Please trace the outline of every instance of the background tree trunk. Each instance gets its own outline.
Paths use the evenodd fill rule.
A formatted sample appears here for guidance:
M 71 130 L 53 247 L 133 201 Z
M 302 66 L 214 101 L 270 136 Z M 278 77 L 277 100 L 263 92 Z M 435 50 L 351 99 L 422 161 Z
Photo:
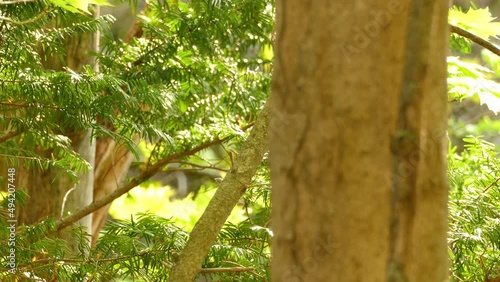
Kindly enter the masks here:
M 92 189 L 92 181 L 87 184 L 89 174 L 83 173 L 79 175 L 79 178 L 84 180 L 74 184 L 65 173 L 61 173 L 55 169 L 42 170 L 36 167 L 27 171 L 24 166 L 19 174 L 19 188 L 25 188 L 29 197 L 25 208 L 20 210 L 19 221 L 23 224 L 32 224 L 48 217 L 57 218 L 61 217 L 64 199 L 65 195 L 69 201 L 64 202 L 64 206 L 65 211 L 70 212 L 74 211 L 78 208 L 86 205 L 91 199 L 79 197 L 86 194 L 85 189 Z M 59 71 L 66 67 L 75 71 L 80 71 L 84 65 L 90 62 L 88 54 L 94 40 L 92 34 L 86 34 L 76 37 L 67 38 L 67 51 L 64 63 L 57 57 L 48 58 L 44 63 L 44 67 Z M 93 146 L 90 142 L 90 136 L 86 130 L 82 131 L 79 130 L 67 129 L 67 132 L 60 133 L 70 138 L 72 144 L 72 148 L 77 152 L 87 161 L 92 164 L 93 160 L 94 152 L 91 151 Z M 37 153 L 48 158 L 52 155 L 52 151 L 39 148 Z M 68 193 L 71 188 L 75 188 L 72 192 Z
M 117 189 L 121 183 L 125 178 L 127 172 L 133 160 L 133 155 L 129 150 L 127 146 L 108 137 L 97 138 L 96 159 L 96 164 L 94 172 L 94 192 L 93 196 L 95 200 L 98 200 Z M 108 212 L 111 204 L 109 204 L 104 207 L 97 210 L 93 213 L 92 224 L 92 244 L 95 244 L 99 236 L 99 233 L 103 227 L 108 217 Z M 138 144 L 139 140 L 137 136 L 134 141 Z
M 447 225 L 447 193 L 445 151 L 446 109 L 446 54 L 448 38 L 446 1 L 361 1 L 343 2 L 324 0 L 309 2 L 294 0 L 277 0 L 277 31 L 275 69 L 273 80 L 271 134 L 271 161 L 273 213 L 272 226 L 275 233 L 273 244 L 272 281 L 446 281 L 448 274 L 446 237 Z
M 66 175 L 60 174 L 53 169 L 44 171 L 37 169 L 28 171 L 23 169 L 19 174 L 20 179 L 17 187 L 25 187 L 30 197 L 26 205 L 28 208 L 21 209 L 19 217 L 20 222 L 24 224 L 31 224 L 39 221 L 47 217 L 58 218 L 63 214 L 72 213 L 88 205 L 95 199 L 99 199 L 114 190 L 124 179 L 133 158 L 132 154 L 126 146 L 108 137 L 92 138 L 90 129 L 78 130 L 69 129 L 62 133 L 71 139 L 73 149 L 92 166 L 92 170 L 88 172 L 79 174 L 76 183 L 71 182 Z M 99 33 L 95 34 L 85 34 L 67 39 L 67 51 L 64 63 L 56 57 L 49 58 L 43 63 L 46 68 L 60 71 L 65 67 L 77 72 L 81 70 L 84 65 L 89 64 L 93 66 L 95 71 L 99 71 L 98 62 L 88 55 L 89 50 L 99 50 Z M 107 217 L 110 205 L 109 205 L 80 220 L 79 224 L 85 227 L 86 231 L 92 235 L 92 243 L 96 241 Z M 39 150 L 39 154 L 49 157 L 52 152 Z M 108 124 L 109 130 L 114 130 L 113 126 Z M 65 236 L 63 231 L 59 236 Z
M 82 129 L 66 128 L 64 132 L 57 133 L 70 137 L 73 149 L 83 157 L 92 167 L 92 171 L 80 173 L 76 181 L 70 181 L 67 175 L 54 169 L 44 170 L 36 168 L 27 170 L 25 164 L 18 168 L 18 187 L 25 188 L 29 198 L 24 208 L 19 208 L 19 223 L 24 224 L 33 224 L 48 217 L 55 218 L 60 218 L 61 214 L 66 215 L 90 204 L 93 200 L 97 200 L 116 189 L 124 179 L 134 156 L 124 144 L 109 137 L 92 138 L 90 129 Z M 42 58 L 47 58 L 42 62 L 45 68 L 58 71 L 68 68 L 76 72 L 81 71 L 84 65 L 91 64 L 95 71 L 100 71 L 94 57 L 89 56 L 89 51 L 98 51 L 99 34 L 83 33 L 66 39 L 66 53 L 63 61 L 58 57 L 46 57 L 40 47 L 39 52 Z M 108 216 L 109 204 L 79 221 L 80 225 L 84 226 L 87 232 L 92 235 L 92 242 L 95 243 Z M 129 18 L 121 22 L 123 15 L 118 14 L 120 23 L 118 27 L 128 29 L 135 15 L 130 12 Z M 48 158 L 52 155 L 52 151 L 38 148 L 37 153 Z M 109 130 L 115 130 L 112 124 L 105 124 Z M 0 167 L 6 167 L 6 163 L 1 162 Z M 138 143 L 140 139 L 136 136 L 134 142 Z M 137 7 L 143 9 L 144 3 Z M 106 13 L 113 12 L 108 9 Z M 64 237 L 64 232 L 59 235 Z M 96 11 L 100 10 L 96 6 Z
M 79 182 L 75 184 L 74 189 L 68 192 L 67 199 L 65 203 L 65 209 L 62 213 L 71 213 L 90 204 L 93 200 L 94 178 L 94 174 L 92 170 L 80 173 L 78 177 Z M 76 145 L 76 152 L 89 163 L 92 168 L 95 166 L 95 154 L 96 144 L 95 138 L 91 138 L 92 130 L 89 129 L 82 132 L 82 136 L 79 141 L 82 143 Z M 82 218 L 79 222 L 80 225 L 85 227 L 85 231 L 90 235 L 92 232 L 92 214 Z

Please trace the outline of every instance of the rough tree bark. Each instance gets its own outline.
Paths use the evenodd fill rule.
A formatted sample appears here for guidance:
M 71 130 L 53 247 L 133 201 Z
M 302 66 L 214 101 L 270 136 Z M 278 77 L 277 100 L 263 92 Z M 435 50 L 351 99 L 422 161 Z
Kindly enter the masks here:
M 305 2 L 298 0 L 277 0 L 277 32 L 275 70 L 273 80 L 271 134 L 271 164 L 273 213 L 272 226 L 275 235 L 272 246 L 272 281 L 440 281 L 447 281 L 448 263 L 446 240 L 447 222 L 447 188 L 445 155 L 446 103 L 446 55 L 448 34 L 446 1 L 415 1 L 371 0 L 345 2 L 322 0 Z

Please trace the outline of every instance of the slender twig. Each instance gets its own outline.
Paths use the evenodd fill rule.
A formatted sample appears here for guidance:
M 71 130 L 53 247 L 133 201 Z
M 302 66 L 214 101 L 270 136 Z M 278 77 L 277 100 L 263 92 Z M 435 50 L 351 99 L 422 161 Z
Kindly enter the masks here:
M 10 158 L 24 159 L 29 160 L 39 160 L 39 158 L 35 157 L 29 157 L 21 156 L 17 156 L 5 154 L 0 154 L 0 156 Z
M 451 32 L 459 35 L 468 39 L 490 51 L 498 56 L 500 56 L 500 48 L 485 39 L 482 38 L 462 28 L 450 24 L 449 26 Z
M 163 173 L 180 172 L 199 172 L 208 169 L 212 169 L 218 171 L 227 172 L 231 171 L 229 169 L 225 169 L 216 167 L 212 167 L 206 166 L 207 167 L 200 166 L 196 168 L 169 168 L 160 170 L 159 172 Z
M 0 79 L 0 82 L 3 83 L 18 83 L 22 81 L 18 80 L 8 80 Z
M 496 178 L 491 184 L 484 189 L 482 193 L 485 193 L 486 192 L 492 187 L 499 181 L 500 181 L 500 178 Z
M 92 263 L 90 264 L 109 262 L 120 261 L 125 260 L 136 257 L 141 257 L 154 252 L 152 251 L 146 251 L 134 255 L 122 256 L 112 258 L 96 259 L 91 258 L 89 259 L 82 259 L 60 258 L 43 258 L 32 262 L 32 264 L 37 263 L 55 262 L 76 263 L 82 264 L 87 263 Z M 160 251 L 155 251 L 158 252 Z
M 0 5 L 19 4 L 21 4 L 30 2 L 34 2 L 37 0 L 22 0 L 20 1 L 0 1 Z
M 212 169 L 222 171 L 229 171 L 228 169 L 224 169 L 224 168 L 217 167 L 211 164 L 209 165 L 201 165 L 190 162 L 183 161 L 179 161 L 178 163 L 190 166 L 195 168 L 204 169 Z M 178 169 L 181 170 L 187 170 L 185 169 Z M 171 169 L 167 170 L 170 171 L 170 170 Z
M 0 143 L 2 143 L 18 135 L 19 133 L 15 131 L 12 131 L 2 136 L 0 136 Z
M 40 264 L 44 265 L 51 264 L 58 262 L 77 264 L 92 264 L 97 265 L 103 263 L 127 260 L 136 257 L 143 257 L 146 255 L 154 253 L 158 253 L 160 251 L 144 251 L 134 255 L 121 256 L 112 258 L 96 259 L 93 258 L 85 259 L 57 258 L 52 257 L 46 258 L 42 258 L 32 261 L 28 265 L 18 266 L 16 270 L 26 270 L 33 269 L 35 264 L 40 265 Z M 0 272 L 4 272 L 6 269 L 0 269 Z
M 201 268 L 198 273 L 213 273 L 232 272 L 254 272 L 256 268 L 252 267 L 219 267 L 215 268 Z M 162 261 L 161 263 L 168 269 L 170 269 L 173 267 L 170 264 Z
M 63 198 L 63 201 L 61 207 L 61 217 L 63 217 L 64 213 L 66 208 L 65 208 L 68 198 L 68 197 L 71 193 L 72 192 L 75 190 L 76 186 L 75 184 L 73 187 L 66 192 Z
M 31 23 L 36 21 L 43 17 L 46 13 L 46 10 L 43 10 L 40 14 L 30 19 L 23 21 L 17 21 L 7 17 L 0 16 L 0 21 L 6 21 L 13 24 L 21 25 Z
M 265 186 L 269 186 L 272 184 L 270 183 L 257 183 L 259 184 L 255 184 L 247 185 L 247 188 L 254 187 Z
M 255 122 L 250 122 L 250 123 L 246 125 L 241 127 L 240 129 L 243 131 L 245 131 L 254 126 Z
M 202 144 L 188 151 L 174 154 L 163 159 L 150 166 L 138 176 L 130 180 L 129 182 L 98 200 L 96 200 L 89 205 L 58 221 L 56 225 L 56 230 L 61 230 L 84 217 L 102 207 L 103 207 L 148 179 L 162 169 L 166 165 L 180 158 L 192 155 L 198 152 L 217 144 L 219 144 L 229 139 L 229 137 L 221 139 L 216 139 Z
M 0 102 L 0 105 L 8 106 L 10 107 L 29 108 L 37 108 L 37 107 L 41 108 L 45 108 L 59 110 L 63 110 L 62 108 L 54 106 L 37 104 L 31 104 L 33 105 L 27 104 L 20 104 L 4 102 Z
M 204 268 L 200 269 L 200 273 L 211 273 L 230 272 L 251 272 L 255 271 L 255 268 L 251 267 L 221 267 L 217 268 Z
M 246 267 L 240 264 L 238 264 L 232 261 L 224 261 L 224 263 L 235 265 L 238 267 Z M 256 276 L 257 276 L 263 280 L 261 281 L 267 281 L 267 279 L 266 279 L 261 275 L 254 271 L 250 271 Z

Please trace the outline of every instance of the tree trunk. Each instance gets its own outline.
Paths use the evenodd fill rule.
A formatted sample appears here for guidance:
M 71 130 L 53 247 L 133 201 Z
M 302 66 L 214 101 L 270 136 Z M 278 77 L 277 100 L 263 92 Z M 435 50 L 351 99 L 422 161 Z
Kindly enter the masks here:
M 249 136 L 243 145 L 235 160 L 233 167 L 220 184 L 215 194 L 208 205 L 203 214 L 197 222 L 192 231 L 188 242 L 182 251 L 178 260 L 172 269 L 169 281 L 174 282 L 193 281 L 199 272 L 200 268 L 210 249 L 216 240 L 219 233 L 231 212 L 245 192 L 253 177 L 258 169 L 267 150 L 268 144 L 269 105 L 266 103 L 255 123 Z
M 133 155 L 123 143 L 117 142 L 111 138 L 97 137 L 96 163 L 94 177 L 94 200 L 98 200 L 117 189 L 121 183 L 125 178 L 127 172 L 133 160 Z M 111 204 L 109 204 L 104 207 L 97 210 L 93 213 L 92 226 L 92 245 L 94 245 L 99 237 L 99 233 L 103 227 L 108 217 L 108 212 Z M 137 136 L 134 140 L 137 145 L 140 142 Z
M 88 205 L 93 201 L 94 179 L 94 174 L 92 170 L 79 173 L 78 178 L 78 182 L 66 193 L 63 203 L 62 214 L 72 213 Z M 91 138 L 92 130 L 88 129 L 81 132 L 78 139 L 73 140 L 73 145 L 76 151 L 83 159 L 89 163 L 92 168 L 95 166 L 95 154 L 96 144 L 95 138 Z M 91 234 L 92 232 L 92 213 L 78 221 L 78 222 L 84 229 L 86 233 Z
M 275 235 L 273 241 L 272 281 L 440 281 L 447 281 L 448 261 L 446 240 L 447 224 L 447 188 L 445 154 L 446 102 L 447 1 L 404 1 L 372 0 L 344 2 L 323 0 L 305 2 L 298 0 L 277 0 L 277 31 L 275 69 L 273 80 L 271 132 L 271 162 L 273 214 L 272 225 Z

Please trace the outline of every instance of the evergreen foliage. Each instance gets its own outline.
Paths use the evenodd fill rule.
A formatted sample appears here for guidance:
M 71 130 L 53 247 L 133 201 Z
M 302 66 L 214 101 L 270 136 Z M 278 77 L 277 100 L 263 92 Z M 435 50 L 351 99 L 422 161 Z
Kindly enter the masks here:
M 148 165 L 173 154 L 185 152 L 210 140 L 224 140 L 224 145 L 236 150 L 246 135 L 245 130 L 255 119 L 269 92 L 271 62 L 263 57 L 263 49 L 271 44 L 274 8 L 268 0 L 202 1 L 162 1 L 151 3 L 139 19 L 143 35 L 127 41 L 113 37 L 108 28 L 115 19 L 109 15 L 93 18 L 87 14 L 87 5 L 96 1 L 59 1 L 0 3 L 0 129 L 0 151 L 13 168 L 23 160 L 31 167 L 60 169 L 75 177 L 79 171 L 92 168 L 72 150 L 68 133 L 91 128 L 95 137 L 107 136 L 124 141 L 134 152 L 138 152 L 132 140 L 136 136 L 153 145 Z M 188 235 L 168 220 L 145 213 L 127 221 L 115 221 L 107 225 L 95 248 L 88 249 L 88 236 L 79 229 L 72 230 L 73 241 L 80 242 L 77 255 L 54 235 L 55 220 L 49 219 L 32 226 L 21 226 L 16 229 L 16 274 L 9 273 L 8 258 L 0 256 L 0 281 L 15 281 L 35 276 L 58 281 L 113 281 L 124 277 L 138 281 L 166 281 L 170 268 Z M 266 280 L 269 275 L 269 234 L 264 228 L 245 222 L 238 225 L 228 225 L 214 249 L 207 258 L 205 267 L 237 266 L 252 267 L 239 272 L 218 272 L 210 275 L 223 279 L 235 276 L 234 281 Z M 89 54 L 97 59 L 101 71 L 96 72 L 91 64 L 82 69 L 56 68 L 46 65 L 54 56 L 64 63 L 69 53 L 68 40 L 85 34 L 88 41 L 97 30 L 103 35 L 100 52 Z M 9 254 L 7 221 L 2 219 L 0 254 Z M 23 190 L 19 188 L 16 192 L 17 208 L 28 208 L 22 206 Z M 5 220 L 9 218 L 8 197 L 3 200 Z M 38 154 L 37 148 L 53 150 L 50 157 Z M 8 184 L 5 176 L 1 182 Z
M 464 151 L 458 151 L 457 147 L 450 143 L 450 149 L 448 153 L 448 171 L 450 188 L 449 193 L 449 216 L 450 229 L 448 238 L 451 263 L 450 272 L 452 281 L 496 281 L 500 275 L 499 270 L 499 252 L 500 232 L 498 204 L 500 199 L 498 191 L 499 169 L 500 163 L 495 145 L 484 140 L 480 137 L 468 136 L 463 139 L 465 143 Z M 484 104 L 491 110 L 497 114 L 500 110 L 500 95 L 496 72 L 498 59 L 495 55 L 487 51 L 482 51 L 482 58 L 486 63 L 482 65 L 475 60 L 453 57 L 448 57 L 448 64 L 449 76 L 448 81 L 450 102 L 457 103 L 467 98 L 477 103 Z M 473 8 L 465 12 L 454 7 L 450 12 L 450 23 L 459 26 L 488 41 L 498 36 L 498 23 L 494 22 L 488 9 L 479 9 Z M 472 133 L 484 133 L 494 131 L 498 134 L 493 121 L 487 119 L 481 121 L 477 124 L 463 124 L 464 128 L 457 128 L 458 124 L 452 120 L 453 127 L 449 134 Z M 458 53 L 467 54 L 471 51 L 470 41 L 457 35 L 451 35 L 451 44 Z
M 500 225 L 498 221 L 500 214 L 498 207 L 500 197 L 498 182 L 500 178 L 499 171 L 500 165 L 494 145 L 476 137 L 466 137 L 466 150 L 457 154 L 456 149 L 450 149 L 449 158 L 450 200 L 449 204 L 450 212 L 450 227 L 449 244 L 452 263 L 452 272 L 454 281 L 485 281 L 486 277 L 499 277 L 498 268 L 500 261 Z

